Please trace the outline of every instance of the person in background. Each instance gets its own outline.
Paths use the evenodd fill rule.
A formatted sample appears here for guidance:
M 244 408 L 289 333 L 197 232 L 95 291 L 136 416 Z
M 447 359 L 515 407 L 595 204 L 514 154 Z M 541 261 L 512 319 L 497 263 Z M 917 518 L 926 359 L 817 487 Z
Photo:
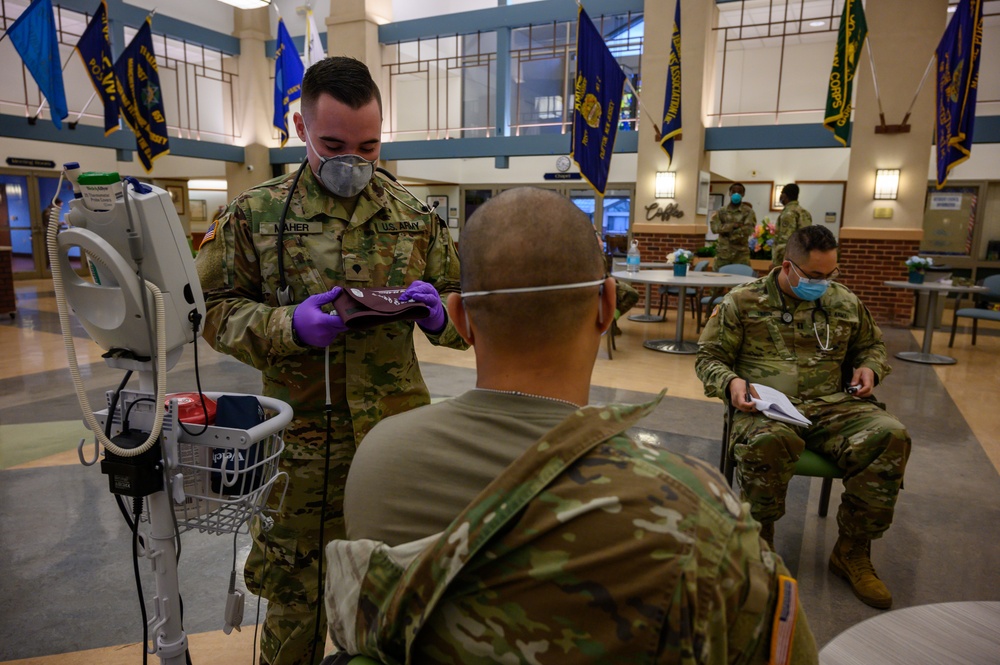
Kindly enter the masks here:
M 784 186 L 779 198 L 783 208 L 777 219 L 774 244 L 772 248 L 772 268 L 780 266 L 783 261 L 786 245 L 791 234 L 798 229 L 812 224 L 811 214 L 799 204 L 798 199 L 800 189 L 797 184 L 791 183 Z
M 711 232 L 718 234 L 715 260 L 713 266 L 715 270 L 730 264 L 741 264 L 750 265 L 749 239 L 756 225 L 756 216 L 749 202 L 744 201 L 745 187 L 740 183 L 733 183 L 729 189 L 730 199 L 729 204 L 715 212 L 710 221 Z
M 790 654 L 789 663 L 816 663 L 816 645 L 798 601 L 796 585 L 779 558 L 767 549 L 753 520 L 712 466 L 631 436 L 628 430 L 656 407 L 663 395 L 644 405 L 587 406 L 596 353 L 615 306 L 614 279 L 606 276 L 600 244 L 586 215 L 561 194 L 534 188 L 515 188 L 492 198 L 471 216 L 461 236 L 462 292 L 448 297 L 450 319 L 476 353 L 477 387 L 457 397 L 380 421 L 360 446 L 346 484 L 345 511 L 349 539 L 328 545 L 327 605 L 333 639 L 344 654 L 361 654 L 394 662 L 514 662 L 568 665 L 624 662 L 767 663 L 773 654 Z M 551 261 L 551 246 L 561 247 L 560 262 Z
M 828 564 L 833 572 L 848 580 L 855 595 L 866 604 L 883 609 L 891 607 L 892 594 L 874 571 L 870 556 L 871 541 L 881 537 L 889 527 L 912 444 L 904 425 L 867 397 L 890 371 L 881 332 L 863 303 L 845 287 L 832 280 L 839 275 L 836 238 L 824 226 L 807 226 L 790 235 L 783 264 L 762 278 L 731 290 L 714 310 L 701 335 L 695 369 L 708 397 L 720 397 L 736 408 L 730 438 L 743 500 L 749 502 L 752 516 L 762 524 L 761 535 L 773 545 L 774 523 L 785 513 L 785 495 L 797 459 L 806 447 L 834 460 L 844 472 L 844 490 L 837 516 L 839 535 Z M 782 391 L 812 424 L 807 427 L 798 427 L 767 418 L 755 408 L 748 382 L 755 382 Z
M 280 486 L 270 492 L 268 506 L 274 513 L 274 525 L 267 531 L 259 518 L 252 525 L 253 545 L 244 570 L 248 588 L 268 599 L 260 646 L 262 662 L 271 665 L 311 664 L 322 657 L 325 619 L 315 616 L 322 606 L 319 561 L 325 540 L 343 537 L 343 485 L 357 446 L 380 418 L 430 403 L 415 355 L 413 321 L 399 321 L 364 330 L 350 330 L 329 306 L 344 287 L 407 287 L 402 297 L 429 305 L 430 315 L 415 324 L 434 345 L 467 348 L 446 314 L 440 295 L 459 290 L 459 264 L 456 250 L 446 227 L 394 179 L 374 170 L 380 154 L 382 110 L 380 93 L 365 64 L 351 58 L 332 56 L 309 67 L 303 79 L 301 112 L 292 117 L 299 137 L 305 142 L 307 157 L 296 183 L 294 174 L 283 175 L 248 190 L 235 199 L 206 235 L 196 260 L 208 308 L 203 335 L 212 347 L 262 371 L 264 394 L 290 403 L 295 417 L 283 433 L 286 446 L 279 469 L 287 474 L 287 492 Z M 283 240 L 279 245 L 277 223 L 289 199 Z M 279 252 L 283 252 L 284 273 L 279 270 Z

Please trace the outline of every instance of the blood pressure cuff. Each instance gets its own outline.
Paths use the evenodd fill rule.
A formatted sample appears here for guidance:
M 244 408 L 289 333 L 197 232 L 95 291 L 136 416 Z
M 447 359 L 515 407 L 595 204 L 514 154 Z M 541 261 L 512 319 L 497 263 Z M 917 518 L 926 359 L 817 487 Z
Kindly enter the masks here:
M 422 303 L 414 301 L 401 302 L 399 298 L 405 291 L 406 287 L 388 288 L 367 288 L 345 287 L 333 302 L 337 313 L 348 328 L 358 330 L 401 320 L 416 320 L 426 318 L 430 313 L 430 308 Z
M 211 474 L 211 487 L 213 492 L 228 496 L 234 496 L 246 494 L 260 486 L 262 480 L 263 468 L 257 468 L 247 473 L 245 469 L 250 469 L 259 463 L 259 441 L 246 448 L 214 448 L 212 455 L 212 469 L 219 469 Z M 216 402 L 215 426 L 248 430 L 264 421 L 264 411 L 256 397 L 241 395 L 221 395 Z M 235 478 L 235 484 L 228 484 Z

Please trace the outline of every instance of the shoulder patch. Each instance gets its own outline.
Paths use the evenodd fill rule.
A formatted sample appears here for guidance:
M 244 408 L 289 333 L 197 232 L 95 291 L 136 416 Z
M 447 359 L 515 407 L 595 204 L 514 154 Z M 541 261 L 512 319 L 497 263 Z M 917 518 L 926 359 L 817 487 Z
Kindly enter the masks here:
M 721 305 L 717 304 L 718 305 L 715 305 L 711 314 L 709 318 L 714 318 L 719 313 Z
M 214 239 L 219 222 L 217 221 L 213 221 L 208 230 L 203 237 L 201 242 L 199 245 L 199 250 L 206 245 L 206 244 Z
M 770 665 L 786 665 L 790 662 L 795 626 L 798 610 L 798 602 L 797 581 L 790 577 L 779 574 L 778 581 L 778 596 L 776 604 L 771 636 Z

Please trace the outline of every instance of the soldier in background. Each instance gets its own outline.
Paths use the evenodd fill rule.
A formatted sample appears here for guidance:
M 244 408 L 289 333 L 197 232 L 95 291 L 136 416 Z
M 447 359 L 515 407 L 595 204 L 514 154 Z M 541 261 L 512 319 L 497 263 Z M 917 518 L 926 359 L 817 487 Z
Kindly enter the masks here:
M 797 184 L 791 183 L 784 186 L 779 198 L 783 208 L 777 219 L 774 244 L 772 248 L 772 268 L 782 264 L 787 243 L 792 233 L 798 229 L 812 224 L 811 214 L 798 203 L 799 188 Z
M 715 212 L 710 221 L 711 231 L 718 235 L 715 260 L 713 265 L 715 270 L 730 264 L 741 264 L 750 265 L 749 239 L 756 225 L 756 217 L 751 205 L 743 200 L 745 196 L 745 187 L 740 183 L 733 183 L 729 189 L 730 203 Z
M 253 546 L 244 570 L 248 588 L 269 599 L 261 639 L 261 661 L 269 665 L 297 665 L 317 662 L 322 657 L 325 619 L 315 620 L 322 603 L 317 573 L 324 541 L 343 537 L 342 487 L 356 448 L 371 427 L 383 417 L 430 403 L 415 355 L 412 321 L 399 321 L 360 331 L 350 330 L 329 306 L 342 288 L 407 286 L 405 297 L 429 305 L 430 315 L 416 324 L 433 344 L 467 348 L 446 316 L 440 294 L 458 290 L 459 260 L 449 233 L 432 213 L 394 180 L 374 171 L 380 152 L 382 113 L 380 94 L 365 64 L 351 58 L 333 57 L 310 66 L 303 79 L 301 112 L 293 116 L 298 136 L 306 142 L 307 159 L 297 181 L 291 173 L 249 189 L 234 200 L 206 235 L 196 260 L 208 307 L 204 335 L 210 346 L 262 371 L 264 395 L 284 400 L 294 408 L 294 418 L 284 433 L 286 448 L 279 468 L 289 475 L 283 507 L 266 533 L 259 518 L 252 524 Z M 283 242 L 279 245 L 277 220 L 290 197 Z M 269 507 L 276 510 L 283 488 L 277 486 L 269 495 Z M 330 405 L 326 408 L 325 370 L 329 370 Z M 283 252 L 284 275 L 279 269 L 279 252 Z
M 471 216 L 461 236 L 462 293 L 448 296 L 450 319 L 476 352 L 477 388 L 449 400 L 380 421 L 359 450 L 347 481 L 345 512 L 349 539 L 328 545 L 327 605 L 334 642 L 347 654 L 363 654 L 394 662 L 526 662 L 564 665 L 625 662 L 768 663 L 772 653 L 791 653 L 790 663 L 816 663 L 816 645 L 797 600 L 796 583 L 758 536 L 758 527 L 711 465 L 632 438 L 626 431 L 654 409 L 662 397 L 642 405 L 587 406 L 596 353 L 615 307 L 614 279 L 605 276 L 601 249 L 586 215 L 559 193 L 520 187 L 494 196 Z M 553 245 L 561 249 L 559 262 L 548 261 Z
M 875 573 L 870 557 L 870 541 L 881 537 L 890 526 L 912 441 L 903 425 L 866 397 L 890 371 L 881 332 L 865 306 L 845 287 L 832 281 L 837 275 L 837 241 L 825 226 L 806 226 L 790 236 L 783 264 L 765 277 L 731 290 L 713 312 L 699 340 L 696 370 L 708 396 L 725 399 L 736 408 L 730 439 L 743 500 L 750 503 L 752 516 L 762 524 L 761 535 L 773 544 L 774 524 L 785 512 L 785 496 L 795 462 L 806 447 L 833 459 L 844 472 L 844 490 L 838 514 L 839 537 L 830 559 L 830 570 L 849 581 L 856 596 L 868 605 L 883 609 L 891 606 L 892 594 Z M 755 409 L 747 381 L 765 385 L 785 393 L 812 424 L 802 428 L 769 419 Z

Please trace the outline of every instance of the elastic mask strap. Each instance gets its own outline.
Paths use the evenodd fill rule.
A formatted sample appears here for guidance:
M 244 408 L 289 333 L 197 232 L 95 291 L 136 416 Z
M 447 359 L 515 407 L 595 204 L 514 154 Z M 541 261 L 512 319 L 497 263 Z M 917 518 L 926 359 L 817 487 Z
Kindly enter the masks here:
M 460 294 L 463 299 L 467 298 L 498 294 L 513 294 L 550 291 L 583 288 L 601 285 L 605 282 L 603 278 L 597 280 L 567 284 L 530 287 L 522 287 L 481 291 L 464 293 Z

